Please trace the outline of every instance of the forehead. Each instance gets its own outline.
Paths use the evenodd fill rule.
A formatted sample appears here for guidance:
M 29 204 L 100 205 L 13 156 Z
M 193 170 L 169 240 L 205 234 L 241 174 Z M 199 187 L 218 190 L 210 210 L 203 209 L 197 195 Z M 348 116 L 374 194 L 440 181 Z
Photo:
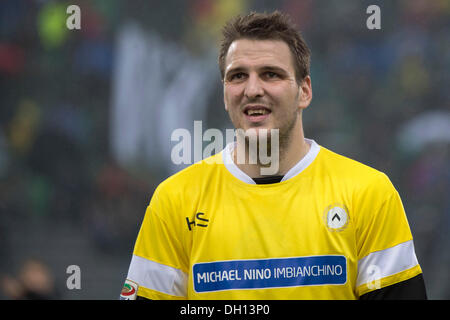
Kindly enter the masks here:
M 230 46 L 227 53 L 225 61 L 225 72 L 231 69 L 238 68 L 265 67 L 264 66 L 269 65 L 281 67 L 287 71 L 294 72 L 293 57 L 289 47 L 283 40 L 264 40 L 242 39 L 234 41 Z

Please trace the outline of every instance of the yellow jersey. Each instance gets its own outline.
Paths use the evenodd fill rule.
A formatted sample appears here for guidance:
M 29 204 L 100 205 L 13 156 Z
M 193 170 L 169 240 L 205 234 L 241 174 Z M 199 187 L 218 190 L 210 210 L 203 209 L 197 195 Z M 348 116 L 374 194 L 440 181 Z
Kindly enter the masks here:
M 305 139 L 310 145 L 310 151 L 278 183 L 257 184 L 234 164 L 231 154 L 234 145 L 230 144 L 220 153 L 194 164 L 163 181 L 156 189 L 145 214 L 135 245 L 122 298 L 133 292 L 148 299 L 265 299 L 358 299 L 362 294 L 412 278 L 422 272 L 415 253 L 412 236 L 399 194 L 385 174 L 358 162 L 337 154 L 319 145 L 313 140 Z

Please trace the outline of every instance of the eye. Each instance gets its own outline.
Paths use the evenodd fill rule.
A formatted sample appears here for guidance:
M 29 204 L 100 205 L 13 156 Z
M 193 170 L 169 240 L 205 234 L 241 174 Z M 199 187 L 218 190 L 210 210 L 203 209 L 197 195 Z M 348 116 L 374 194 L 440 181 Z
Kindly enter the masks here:
M 232 75 L 231 74 L 230 80 L 240 80 L 244 78 L 245 74 L 241 72 L 237 73 L 236 73 Z
M 271 71 L 269 71 L 265 73 L 266 77 L 270 79 L 278 78 L 280 76 L 276 73 Z

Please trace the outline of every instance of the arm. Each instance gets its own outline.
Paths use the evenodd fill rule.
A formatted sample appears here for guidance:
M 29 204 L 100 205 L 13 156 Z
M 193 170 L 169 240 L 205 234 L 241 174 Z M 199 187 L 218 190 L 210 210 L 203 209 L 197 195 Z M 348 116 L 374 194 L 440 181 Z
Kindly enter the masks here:
M 419 275 L 404 281 L 382 288 L 369 292 L 360 296 L 360 300 L 427 300 L 427 296 L 423 276 L 424 275 L 420 274 Z
M 421 268 L 416 257 L 413 240 L 405 212 L 399 195 L 386 175 L 382 174 L 372 182 L 362 193 L 358 194 L 357 213 L 359 211 L 357 233 L 358 269 L 356 288 L 357 295 L 363 300 L 376 299 L 426 299 L 426 292 Z
M 178 211 L 173 206 L 172 201 L 169 196 L 164 196 L 161 190 L 157 189 L 146 211 L 136 242 L 123 292 L 127 284 L 134 287 L 135 294 L 133 298 L 129 293 L 129 299 L 136 300 L 140 297 L 148 299 L 186 299 L 187 293 L 187 281 L 188 275 L 187 258 L 180 239 L 180 232 L 179 227 L 176 223 L 177 219 L 173 215 Z

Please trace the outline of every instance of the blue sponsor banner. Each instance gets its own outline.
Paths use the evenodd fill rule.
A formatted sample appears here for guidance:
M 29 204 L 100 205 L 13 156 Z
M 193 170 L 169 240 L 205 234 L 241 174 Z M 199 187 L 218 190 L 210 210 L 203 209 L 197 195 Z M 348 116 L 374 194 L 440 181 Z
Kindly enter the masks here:
M 250 289 L 284 287 L 316 285 L 324 285 L 329 284 L 334 285 L 345 284 L 347 280 L 347 261 L 344 256 L 336 255 L 325 255 L 321 256 L 316 256 L 285 258 L 267 259 L 220 261 L 194 264 L 193 269 L 193 274 L 194 290 L 197 292 L 204 292 L 237 289 Z

